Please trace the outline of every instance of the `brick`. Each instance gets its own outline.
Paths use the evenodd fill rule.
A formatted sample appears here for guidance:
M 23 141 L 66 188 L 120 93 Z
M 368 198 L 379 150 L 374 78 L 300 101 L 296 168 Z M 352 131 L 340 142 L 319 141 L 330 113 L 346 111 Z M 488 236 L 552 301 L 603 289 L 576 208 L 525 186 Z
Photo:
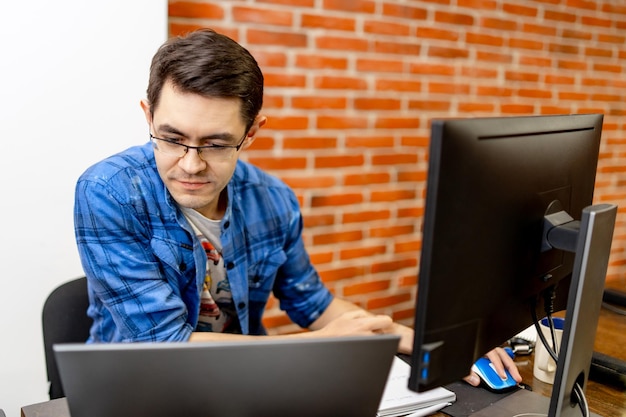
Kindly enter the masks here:
M 320 14 L 310 14 L 306 13 L 302 15 L 302 27 L 320 29 L 322 28 L 334 30 L 338 30 L 354 32 L 356 28 L 356 22 L 354 18 L 346 18 L 331 16 Z
M 384 22 L 378 21 L 368 20 L 364 22 L 363 28 L 364 32 L 374 34 L 380 35 L 399 36 L 408 36 L 410 33 L 410 28 L 411 28 L 408 24 L 392 22 Z
M 480 26 L 486 28 L 491 29 L 495 29 L 508 32 L 511 31 L 518 31 L 518 23 L 513 20 L 494 18 L 489 17 L 485 17 L 480 19 Z
M 343 193 L 345 194 L 333 195 L 314 195 L 311 199 L 311 207 L 325 207 L 329 206 L 333 207 L 350 205 L 362 203 L 363 202 L 363 198 L 362 194 L 358 193 Z
M 358 90 L 365 90 L 367 87 L 367 82 L 361 78 L 356 77 L 340 76 L 319 76 L 314 78 L 314 84 L 316 88 L 327 89 L 338 89 L 345 90 L 343 89 Z
M 526 105 L 527 104 L 501 104 L 501 112 L 504 114 L 517 114 L 522 115 L 526 114 L 527 115 L 533 114 L 535 109 L 534 105 L 530 104 Z
M 356 98 L 354 101 L 354 108 L 358 110 L 378 110 L 382 111 L 399 110 L 401 107 L 402 102 L 398 99 L 392 98 L 373 98 Z
M 345 261 L 350 260 L 354 260 L 363 259 L 367 261 L 371 260 L 372 257 L 378 256 L 386 253 L 386 246 L 382 245 L 370 247 L 359 244 L 359 247 L 355 248 L 346 247 L 346 248 L 339 251 L 339 259 Z M 346 287 L 344 287 L 344 295 L 348 295 L 346 293 Z
M 387 210 L 381 210 L 377 211 L 370 211 L 352 212 L 344 213 L 342 217 L 342 224 L 356 223 L 360 223 L 377 221 L 384 220 L 389 220 L 391 216 L 390 212 Z
M 455 94 L 453 95 L 462 94 L 469 94 L 470 86 L 466 84 L 456 83 L 430 82 L 428 85 L 428 92 L 434 94 Z
M 394 153 L 384 154 L 378 153 L 372 156 L 372 166 L 391 165 L 397 167 L 404 164 L 415 165 L 418 161 L 417 155 L 410 153 L 404 153 Z
M 286 158 L 286 157 L 281 158 L 273 157 L 269 158 L 255 157 L 250 156 L 249 161 L 253 164 L 263 169 L 270 170 L 279 170 L 300 169 L 304 169 L 306 166 L 306 159 L 301 157 Z
M 460 37 L 460 33 L 458 31 L 448 30 L 442 28 L 436 27 L 425 27 L 419 26 L 416 31 L 416 35 L 418 39 L 433 39 L 437 40 L 458 41 Z
M 504 39 L 500 36 L 494 36 L 480 33 L 476 33 L 468 32 L 466 35 L 466 42 L 469 44 L 487 45 L 490 46 L 501 47 L 504 43 Z
M 381 72 L 394 73 L 392 72 L 400 73 L 404 72 L 405 68 L 405 63 L 399 60 L 392 60 L 370 59 L 358 59 L 356 65 L 357 71 L 370 72 Z
M 457 6 L 465 8 L 473 8 L 478 9 L 482 11 L 496 10 L 498 6 L 498 2 L 494 0 L 457 0 Z
M 374 41 L 373 47 L 373 51 L 377 53 L 386 54 L 393 54 L 415 56 L 420 54 L 421 49 L 421 45 L 417 44 L 414 42 L 403 42 L 381 41 Z
M 466 48 L 462 48 L 442 47 L 430 46 L 428 49 L 428 56 L 432 57 L 445 58 L 466 58 L 470 55 Z
M 235 22 L 240 22 L 244 23 L 247 22 L 256 23 L 261 22 L 266 25 L 287 26 L 291 26 L 293 23 L 294 17 L 292 12 L 283 10 L 277 10 L 276 8 L 270 9 L 264 9 L 256 7 L 250 7 L 234 6 L 232 9 L 232 15 Z
M 375 123 L 375 127 L 381 129 L 417 129 L 420 124 L 419 120 L 415 117 L 377 117 Z
M 305 116 L 288 116 L 272 115 L 268 115 L 268 119 L 265 129 L 277 128 L 282 130 L 299 129 L 306 129 L 309 124 L 309 118 Z
M 352 117 L 344 116 L 317 116 L 317 122 L 316 127 L 320 129 L 363 129 L 368 126 L 368 122 L 366 116 L 356 116 Z
M 324 96 L 301 96 L 297 97 L 293 97 L 291 101 L 293 108 L 300 109 L 342 109 L 346 108 L 347 102 L 346 97 Z
M 382 227 L 372 228 L 370 232 L 370 236 L 377 238 L 396 238 L 403 235 L 409 235 L 413 234 L 415 230 L 414 225 L 406 225 L 404 226 L 400 226 Z
M 307 229 L 312 228 L 324 226 L 331 226 L 336 224 L 335 220 L 335 216 L 332 214 L 322 214 L 314 215 L 310 214 L 304 217 L 304 224 Z
M 352 12 L 363 13 L 374 13 L 376 9 L 376 3 L 371 0 L 323 0 L 323 8 L 326 10 L 332 10 Z
M 421 91 L 422 87 L 421 81 L 417 80 L 408 79 L 404 80 L 394 79 L 385 79 L 377 78 L 375 88 L 378 91 L 394 91 L 406 93 L 411 92 L 417 92 Z
M 325 136 L 317 136 L 310 135 L 306 136 L 288 136 L 283 141 L 283 149 L 305 150 L 324 149 L 334 149 L 337 145 L 337 140 L 335 137 Z
M 493 113 L 495 109 L 495 105 L 491 103 L 477 102 L 462 102 L 458 104 L 458 110 L 463 113 Z
M 347 186 L 363 186 L 375 184 L 385 184 L 390 182 L 391 180 L 389 173 L 360 173 L 355 175 L 353 174 L 347 174 L 344 179 L 344 184 Z
M 349 51 L 358 52 L 366 52 L 369 47 L 369 42 L 368 40 L 350 37 L 328 36 L 320 36 L 315 39 L 315 46 L 323 50 L 325 49 L 332 50 L 339 50 L 343 52 Z
M 521 49 L 538 50 L 543 50 L 545 46 L 542 41 L 523 38 L 511 38 L 508 42 L 508 46 L 515 49 L 519 48 Z
M 537 17 L 538 15 L 538 11 L 536 7 L 529 6 L 528 4 L 522 4 L 518 2 L 508 2 L 504 3 L 502 7 L 504 12 L 508 14 L 516 16 Z
M 315 6 L 315 0 L 255 0 L 255 2 L 260 3 L 272 4 L 279 5 L 284 5 L 292 7 L 303 7 L 310 8 Z
M 375 281 L 371 281 L 348 285 L 344 287 L 344 295 L 349 296 L 365 294 L 382 291 L 386 290 L 390 288 L 390 284 L 389 280 L 379 280 Z
M 556 28 L 553 26 L 547 26 L 530 23 L 524 24 L 522 32 L 530 34 L 545 36 L 556 36 L 557 32 Z
M 288 32 L 273 31 L 256 29 L 248 29 L 246 36 L 246 42 L 249 44 L 272 45 L 276 46 L 277 45 L 291 47 L 305 47 L 307 44 L 307 36 L 304 34 L 295 33 L 290 31 Z
M 276 73 L 265 72 L 264 75 L 265 86 L 268 88 L 275 87 L 304 87 L 306 84 L 306 76 L 299 74 L 290 74 L 282 72 Z
M 348 136 L 345 141 L 345 146 L 348 148 L 367 148 L 371 149 L 378 148 L 393 147 L 395 140 L 393 136 L 367 136 L 360 135 L 356 136 Z
M 474 19 L 471 15 L 467 14 L 449 12 L 445 11 L 436 11 L 434 18 L 435 22 L 439 23 L 443 23 L 459 25 L 464 26 L 470 26 L 474 24 Z
M 322 69 L 345 70 L 347 67 L 347 59 L 342 57 L 325 56 L 317 54 L 299 54 L 296 58 L 295 66 L 311 69 Z
M 261 68 L 272 67 L 285 67 L 287 64 L 287 55 L 283 52 L 276 52 L 264 50 L 254 50 L 254 56 L 257 62 Z
M 576 22 L 577 19 L 576 14 L 556 11 L 548 9 L 544 11 L 544 17 L 546 20 L 559 22 L 572 23 Z
M 523 89 L 523 88 L 518 90 L 518 93 L 517 93 L 519 97 L 536 98 L 549 99 L 552 97 L 552 93 L 548 90 L 540 89 Z
M 172 17 L 191 17 L 196 18 L 219 19 L 223 19 L 225 15 L 224 8 L 215 4 L 200 3 L 189 1 L 184 1 L 172 2 L 170 1 L 168 5 L 168 15 Z
M 572 8 L 583 9 L 590 11 L 594 11 L 598 10 L 598 6 L 597 1 L 587 0 L 567 0 L 567 6 Z
M 366 306 L 368 310 L 374 310 L 392 306 L 405 302 L 409 301 L 411 298 L 411 294 L 407 292 L 407 293 L 399 295 L 393 295 L 382 297 L 372 297 L 367 301 Z
M 389 2 L 385 2 L 383 5 L 383 15 L 406 19 L 410 21 L 423 20 L 427 18 L 428 12 L 426 8 L 422 8 L 410 6 L 403 4 L 393 3 Z
M 402 171 L 398 172 L 397 179 L 399 183 L 406 182 L 411 182 L 420 183 L 424 182 L 427 178 L 427 172 L 424 170 L 418 170 L 414 171 Z
M 326 175 L 321 175 L 298 177 L 285 177 L 284 175 L 280 178 L 291 187 L 297 189 L 310 190 L 316 188 L 329 188 L 338 185 L 338 181 L 334 176 Z
M 409 190 L 397 189 L 398 190 L 375 191 L 371 193 L 371 201 L 376 202 L 396 202 L 402 200 L 411 200 L 415 198 L 416 194 L 414 190 L 410 189 Z
M 331 269 L 322 269 L 318 270 L 321 277 L 324 282 L 333 282 L 348 278 L 352 278 L 362 276 L 367 272 L 364 266 L 352 266 L 350 267 L 339 268 Z
M 507 53 L 499 53 L 493 52 L 477 51 L 476 56 L 478 62 L 490 62 L 506 64 L 513 62 L 513 58 L 511 54 Z
M 343 168 L 351 166 L 362 166 L 364 162 L 364 158 L 363 155 L 333 155 L 331 156 L 318 156 L 315 158 L 314 167 L 317 168 Z

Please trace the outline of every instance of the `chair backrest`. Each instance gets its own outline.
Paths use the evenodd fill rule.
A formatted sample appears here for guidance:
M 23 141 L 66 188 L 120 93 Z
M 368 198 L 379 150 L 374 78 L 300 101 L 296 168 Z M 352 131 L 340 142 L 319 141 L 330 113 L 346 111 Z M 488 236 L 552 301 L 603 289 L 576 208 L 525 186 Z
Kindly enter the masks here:
M 89 303 L 87 289 L 87 282 L 85 276 L 60 285 L 46 299 L 42 313 L 42 324 L 47 374 L 50 385 L 49 392 L 50 399 L 60 398 L 64 396 L 57 366 L 52 348 L 53 344 L 62 343 L 78 343 L 88 340 L 92 319 L 87 316 L 87 310 Z

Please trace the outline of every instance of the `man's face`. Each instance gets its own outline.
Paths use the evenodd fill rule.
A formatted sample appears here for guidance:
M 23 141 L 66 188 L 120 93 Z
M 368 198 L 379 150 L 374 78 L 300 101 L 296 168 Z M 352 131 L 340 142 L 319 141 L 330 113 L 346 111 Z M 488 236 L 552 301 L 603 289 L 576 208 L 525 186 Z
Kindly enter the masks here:
M 189 149 L 184 156 L 171 155 L 155 149 L 154 154 L 159 174 L 175 201 L 181 206 L 194 209 L 209 218 L 218 220 L 223 216 L 226 205 L 226 195 L 221 195 L 233 174 L 240 152 L 251 144 L 258 129 L 266 119 L 258 117 L 251 129 L 247 133 L 240 112 L 240 99 L 208 98 L 195 94 L 181 92 L 167 81 L 162 90 L 158 107 L 152 110 L 146 101 L 141 102 L 152 136 L 192 146 L 227 145 L 242 145 L 239 150 L 231 149 L 232 153 L 228 159 L 214 158 L 207 152 L 202 152 L 200 156 L 196 149 Z M 157 149 L 160 141 L 156 139 Z

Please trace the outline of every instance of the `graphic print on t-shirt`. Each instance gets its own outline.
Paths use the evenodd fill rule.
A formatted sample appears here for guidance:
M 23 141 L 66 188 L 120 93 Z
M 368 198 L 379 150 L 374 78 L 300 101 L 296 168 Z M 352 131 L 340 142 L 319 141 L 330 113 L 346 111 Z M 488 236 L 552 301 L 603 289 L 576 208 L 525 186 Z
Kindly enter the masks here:
M 232 304 L 232 297 L 228 281 L 225 276 L 225 272 L 223 259 L 221 255 L 209 241 L 204 236 L 199 235 L 201 242 L 207 256 L 207 268 L 201 298 L 199 317 L 197 328 L 198 331 L 224 332 L 232 321 L 232 315 L 228 313 Z

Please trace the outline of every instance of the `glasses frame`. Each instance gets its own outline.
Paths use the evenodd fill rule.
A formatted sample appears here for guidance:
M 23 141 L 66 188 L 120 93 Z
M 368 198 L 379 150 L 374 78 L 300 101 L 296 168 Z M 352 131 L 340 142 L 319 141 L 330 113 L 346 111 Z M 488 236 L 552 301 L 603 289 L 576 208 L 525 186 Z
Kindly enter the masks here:
M 235 149 L 235 153 L 239 151 L 248 135 L 248 131 L 246 131 L 243 136 L 238 145 L 214 145 L 196 146 L 186 145 L 172 140 L 161 138 L 154 136 L 150 131 L 149 134 L 150 140 L 155 148 L 160 152 L 166 155 L 173 156 L 177 156 L 175 155 L 169 154 L 159 149 L 158 144 L 154 141 L 162 141 L 170 144 L 179 146 L 184 149 L 184 153 L 177 158 L 182 158 L 186 156 L 190 149 L 195 149 L 197 153 L 199 158 L 206 162 L 209 162 L 202 157 L 202 150 L 207 149 L 219 149 L 230 148 Z M 232 158 L 232 153 L 231 156 L 229 159 Z

